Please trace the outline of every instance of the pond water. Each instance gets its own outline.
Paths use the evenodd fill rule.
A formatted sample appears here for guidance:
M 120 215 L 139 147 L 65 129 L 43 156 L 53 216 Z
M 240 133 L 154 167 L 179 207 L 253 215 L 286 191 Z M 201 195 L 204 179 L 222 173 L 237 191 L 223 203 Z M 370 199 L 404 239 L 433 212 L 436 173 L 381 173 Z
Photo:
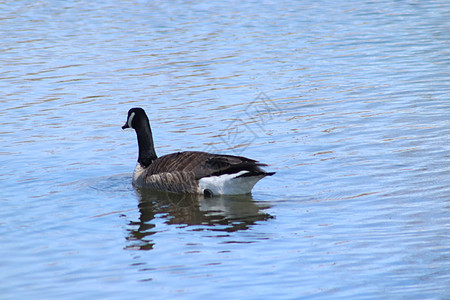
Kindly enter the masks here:
M 446 1 L 201 1 L 17 1 L 1 3 L 0 60 L 0 179 L 0 291 L 3 299 L 86 299 L 90 298 L 231 299 L 374 299 L 387 298 L 448 299 L 450 295 L 450 3 Z M 251 195 L 207 199 L 186 195 L 175 195 L 132 188 L 131 177 L 137 158 L 136 138 L 133 131 L 121 131 L 128 109 L 138 106 L 145 108 L 150 118 L 158 155 L 184 150 L 198 150 L 248 156 L 270 165 L 266 169 L 278 173 L 257 183 Z

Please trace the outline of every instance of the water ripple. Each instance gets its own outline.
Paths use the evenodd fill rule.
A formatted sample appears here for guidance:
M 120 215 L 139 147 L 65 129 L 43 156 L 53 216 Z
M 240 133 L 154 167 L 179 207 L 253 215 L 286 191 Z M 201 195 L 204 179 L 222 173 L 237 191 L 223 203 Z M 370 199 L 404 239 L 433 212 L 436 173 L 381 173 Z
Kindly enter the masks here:
M 0 251 L 5 277 L 0 287 L 6 299 L 43 297 L 50 298 L 136 298 L 154 291 L 163 298 L 227 297 L 232 298 L 448 298 L 449 266 L 449 222 L 450 131 L 448 95 L 449 85 L 449 6 L 443 1 L 393 3 L 385 2 L 269 1 L 231 3 L 190 1 L 62 2 L 2 3 L 0 88 L 1 190 L 0 234 L 4 247 Z M 128 108 L 141 105 L 149 113 L 158 155 L 183 150 L 203 150 L 248 156 L 269 164 L 277 174 L 258 183 L 252 197 L 207 199 L 135 191 L 129 182 L 136 158 L 135 133 L 121 130 Z

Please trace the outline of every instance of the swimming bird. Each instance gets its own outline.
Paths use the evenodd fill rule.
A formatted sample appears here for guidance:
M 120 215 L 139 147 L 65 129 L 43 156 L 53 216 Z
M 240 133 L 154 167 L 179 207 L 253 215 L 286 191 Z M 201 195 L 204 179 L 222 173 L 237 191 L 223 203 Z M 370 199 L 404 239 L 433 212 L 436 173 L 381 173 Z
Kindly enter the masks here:
M 179 193 L 203 194 L 209 197 L 216 195 L 227 195 L 248 194 L 260 179 L 275 174 L 275 172 L 267 172 L 260 167 L 268 166 L 255 160 L 240 156 L 218 154 L 196 151 L 190 151 L 178 152 L 158 157 L 155 152 L 151 128 L 147 115 L 143 108 L 133 108 L 128 111 L 127 121 L 122 129 L 132 128 L 136 131 L 138 146 L 138 158 L 132 181 L 135 186 L 140 187 Z

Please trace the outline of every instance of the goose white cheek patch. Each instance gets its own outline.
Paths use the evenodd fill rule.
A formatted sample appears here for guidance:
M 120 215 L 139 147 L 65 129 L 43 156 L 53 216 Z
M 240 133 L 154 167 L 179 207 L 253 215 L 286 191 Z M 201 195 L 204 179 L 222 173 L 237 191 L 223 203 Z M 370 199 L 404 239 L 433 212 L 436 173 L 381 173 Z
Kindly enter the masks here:
M 128 126 L 129 128 L 133 128 L 132 125 L 132 121 L 135 115 L 135 112 L 132 112 L 129 117 L 128 120 Z

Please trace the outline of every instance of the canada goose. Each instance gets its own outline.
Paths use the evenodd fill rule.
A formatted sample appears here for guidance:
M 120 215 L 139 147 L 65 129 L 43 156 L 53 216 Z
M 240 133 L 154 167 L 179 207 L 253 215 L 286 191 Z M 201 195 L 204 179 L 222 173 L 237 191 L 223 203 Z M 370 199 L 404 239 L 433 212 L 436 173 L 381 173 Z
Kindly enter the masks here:
M 179 152 L 165 155 L 158 158 L 155 151 L 148 117 L 142 108 L 133 108 L 128 111 L 127 121 L 122 129 L 130 128 L 135 129 L 137 137 L 139 151 L 137 163 L 133 176 L 133 184 L 140 187 L 180 193 L 189 193 L 202 194 L 209 196 L 224 194 L 248 194 L 257 182 L 264 177 L 272 175 L 276 172 L 267 172 L 259 167 L 267 165 L 241 156 L 213 154 L 204 152 L 192 151 Z

